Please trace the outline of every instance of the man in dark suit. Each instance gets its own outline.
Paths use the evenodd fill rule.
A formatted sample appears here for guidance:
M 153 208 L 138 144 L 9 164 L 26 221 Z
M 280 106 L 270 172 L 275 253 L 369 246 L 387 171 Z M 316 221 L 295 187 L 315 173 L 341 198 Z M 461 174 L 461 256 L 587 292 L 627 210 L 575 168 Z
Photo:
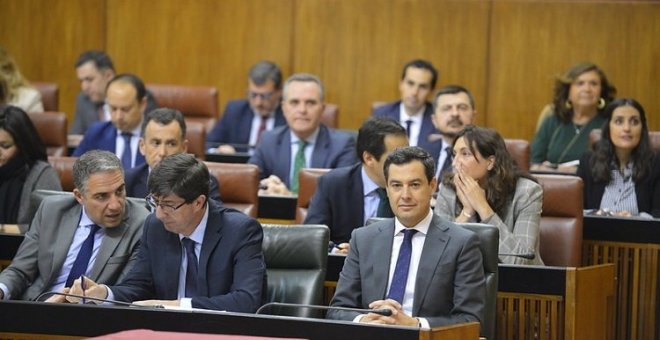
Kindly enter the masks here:
M 79 57 L 75 64 L 77 77 L 81 85 L 81 91 L 76 98 L 76 108 L 73 122 L 70 131 L 71 134 L 84 134 L 93 123 L 110 120 L 110 113 L 104 110 L 105 98 L 105 91 L 108 83 L 115 75 L 115 71 L 113 63 L 111 59 L 105 52 L 101 51 L 90 50 L 82 53 Z M 158 107 L 153 96 L 147 91 L 147 112 L 148 112 Z
M 236 210 L 225 208 L 208 198 L 209 172 L 203 162 L 195 159 L 193 155 L 182 153 L 164 158 L 153 170 L 149 180 L 150 195 L 148 201 L 155 210 L 145 221 L 137 263 L 120 284 L 113 286 L 98 285 L 86 278 L 86 296 L 131 301 L 147 305 L 155 304 L 251 313 L 255 312 L 265 300 L 266 269 L 262 249 L 263 232 L 260 224 L 255 220 Z M 82 293 L 80 280 L 76 280 L 72 289 L 72 293 Z
M 135 261 L 143 223 L 148 213 L 144 206 L 127 200 L 124 191 L 124 174 L 120 162 L 114 154 L 106 151 L 90 151 L 76 160 L 73 170 L 75 188 L 72 196 L 58 195 L 44 199 L 31 223 L 30 227 L 10 266 L 0 273 L 0 298 L 31 300 L 48 291 L 68 291 L 73 280 L 85 275 L 103 284 L 114 284 L 128 271 Z M 50 301 L 63 301 L 62 296 L 53 296 Z M 87 248 L 87 255 L 84 254 L 83 248 Z
M 318 77 L 308 74 L 296 74 L 287 79 L 284 85 L 282 107 L 288 125 L 278 127 L 265 133 L 253 156 L 249 159 L 249 163 L 256 164 L 260 169 L 262 178 L 261 185 L 266 188 L 260 193 L 289 195 L 298 192 L 298 173 L 301 168 L 334 168 L 351 165 L 356 161 L 354 150 L 354 139 L 346 133 L 332 130 L 321 123 L 321 118 L 324 108 L 324 96 L 323 85 Z
M 408 142 L 405 129 L 396 121 L 386 118 L 371 117 L 360 128 L 357 139 L 357 154 L 361 162 L 354 165 L 335 169 L 319 178 L 318 184 L 309 206 L 308 213 L 305 219 L 304 224 L 321 224 L 326 225 L 330 228 L 331 252 L 347 253 L 349 246 L 348 242 L 353 229 L 364 225 L 367 220 L 372 217 L 393 217 L 385 191 L 386 184 L 383 172 L 383 164 L 388 155 L 397 148 L 408 146 Z
M 247 152 L 250 146 L 257 145 L 263 132 L 271 130 L 275 127 L 287 124 L 280 105 L 282 76 L 279 67 L 270 61 L 262 61 L 252 66 L 249 72 L 248 81 L 247 99 L 230 101 L 227 105 L 221 119 L 208 134 L 206 139 L 208 151 L 223 153 Z
M 391 309 L 392 316 L 384 316 L 373 313 L 361 314 L 357 312 L 330 310 L 327 316 L 332 319 L 351 320 L 358 322 L 413 326 L 427 328 L 465 322 L 480 321 L 483 317 L 485 298 L 485 280 L 478 238 L 475 234 L 433 214 L 429 203 L 436 186 L 434 175 L 434 159 L 420 147 L 409 147 L 396 150 L 385 160 L 384 169 L 390 203 L 396 217 L 354 230 L 350 242 L 350 249 L 339 279 L 331 306 L 371 309 Z
M 163 158 L 176 154 L 187 152 L 188 145 L 188 141 L 185 137 L 186 133 L 186 124 L 182 113 L 178 110 L 167 108 L 160 108 L 148 113 L 142 124 L 139 145 L 139 151 L 146 158 L 146 163 L 135 167 L 126 171 L 126 188 L 127 196 L 143 198 L 147 196 L 148 192 L 147 182 L 149 173 Z M 218 182 L 215 177 L 211 176 L 209 186 L 209 198 L 220 201 L 219 186 Z
M 144 156 L 137 151 L 140 137 L 140 127 L 147 102 L 146 95 L 146 89 L 143 83 L 137 76 L 130 74 L 122 74 L 113 78 L 109 83 L 106 90 L 106 101 L 110 111 L 111 121 L 95 123 L 88 130 L 72 156 L 79 156 L 87 151 L 97 149 L 113 152 L 119 157 L 125 170 L 145 163 Z
M 436 130 L 432 123 L 433 105 L 426 100 L 435 87 L 438 77 L 438 73 L 434 66 L 428 61 L 419 59 L 408 62 L 403 69 L 399 86 L 401 96 L 401 100 L 386 104 L 377 108 L 373 112 L 374 116 L 391 118 L 399 122 L 408 132 L 409 142 L 411 146 L 419 146 L 426 150 L 435 157 L 440 150 L 440 144 L 435 136 Z

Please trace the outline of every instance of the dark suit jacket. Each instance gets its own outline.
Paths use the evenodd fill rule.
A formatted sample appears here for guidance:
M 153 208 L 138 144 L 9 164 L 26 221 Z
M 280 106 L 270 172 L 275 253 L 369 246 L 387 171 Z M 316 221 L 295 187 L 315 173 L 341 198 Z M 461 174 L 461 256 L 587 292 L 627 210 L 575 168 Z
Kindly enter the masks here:
M 74 152 L 72 156 L 78 157 L 90 150 L 94 150 L 96 149 L 109 151 L 115 154 L 116 146 L 117 128 L 110 122 L 100 122 L 94 124 L 88 129 L 79 145 Z M 145 157 L 136 149 L 135 167 L 145 163 Z
M 125 171 L 126 192 L 128 197 L 132 197 L 145 198 L 148 194 L 148 183 L 149 167 L 146 163 Z M 210 175 L 209 192 L 209 197 L 219 202 L 220 202 L 220 195 L 219 184 L 216 178 Z
M 249 159 L 248 163 L 257 165 L 260 169 L 262 179 L 273 174 L 277 176 L 290 188 L 290 180 L 289 175 L 291 171 L 291 141 L 290 130 L 288 126 L 281 126 L 263 134 L 261 144 L 256 148 L 253 156 Z M 321 124 L 320 129 L 312 155 L 310 167 L 315 168 L 334 168 L 352 165 L 357 161 L 355 153 L 355 142 L 349 134 L 327 128 L 325 125 Z
M 656 218 L 660 218 L 660 154 L 656 153 L 654 157 L 650 174 L 643 180 L 635 183 L 635 190 L 639 212 L 645 212 L 650 214 Z M 584 193 L 583 197 L 584 203 L 584 209 L 600 209 L 600 205 L 607 183 L 597 182 L 596 183 L 591 173 L 590 159 L 593 153 L 588 150 L 582 157 L 576 174 L 581 177 L 584 183 Z
M 103 103 L 94 103 L 90 101 L 88 96 L 81 91 L 76 98 L 76 109 L 73 122 L 70 131 L 71 134 L 85 134 L 88 128 L 93 124 L 99 121 L 99 108 L 105 104 Z M 144 113 L 145 115 L 149 112 L 157 108 L 158 108 L 157 102 L 151 93 L 147 90 L 147 106 Z
M 255 220 L 236 210 L 223 207 L 214 201 L 208 200 L 209 215 L 199 260 L 199 273 L 197 288 L 200 296 L 192 299 L 192 307 L 199 308 L 251 313 L 255 312 L 265 300 L 266 288 L 266 269 L 262 249 L 263 232 L 260 224 Z M 178 234 L 167 231 L 155 215 L 151 214 L 146 219 L 137 262 L 133 268 L 119 285 L 110 287 L 116 299 L 123 301 L 132 301 L 148 299 L 176 300 L 178 296 L 179 269 L 181 262 L 181 245 Z
M 422 124 L 419 135 L 418 146 L 429 152 L 434 157 L 436 165 L 438 161 L 438 157 L 442 144 L 441 140 L 431 142 L 429 139 L 430 135 L 438 133 L 432 122 L 433 106 L 430 102 L 425 103 L 425 109 L 423 115 Z M 382 106 L 374 110 L 372 114 L 378 117 L 384 117 L 392 119 L 400 123 L 400 109 L 401 101 L 396 101 Z
M 73 196 L 56 195 L 52 197 L 45 198 L 37 211 L 28 231 L 10 266 L 0 274 L 0 281 L 7 286 L 13 299 L 33 300 L 50 287 L 62 268 L 81 217 L 82 207 Z M 135 264 L 143 223 L 148 213 L 146 208 L 127 199 L 124 219 L 119 226 L 105 229 L 105 235 L 93 266 L 90 278 L 98 283 L 115 284 Z
M 221 119 L 208 134 L 206 139 L 207 143 L 207 149 L 218 145 L 216 143 L 227 144 L 249 144 L 250 134 L 252 125 L 252 121 L 255 116 L 255 114 L 250 107 L 248 99 L 229 101 L 226 106 Z M 275 111 L 275 121 L 274 126 L 287 125 L 280 105 Z
M 338 244 L 349 241 L 353 229 L 363 226 L 364 210 L 364 202 L 363 183 L 361 175 L 362 163 L 358 163 L 353 166 L 338 168 L 331 171 L 319 178 L 316 190 L 311 200 L 304 224 L 324 224 L 330 228 L 330 239 L 333 243 Z
M 478 237 L 473 233 L 433 214 L 431 223 L 422 252 L 415 285 L 413 303 L 413 316 L 427 318 L 431 327 L 483 320 L 485 297 L 485 281 Z M 369 303 L 386 298 L 387 285 L 394 231 L 394 219 L 389 219 L 354 230 L 350 242 L 350 249 L 339 279 L 336 292 L 331 303 L 332 306 L 360 308 L 368 309 Z M 326 316 L 331 319 L 352 320 L 360 313 L 353 312 L 330 310 Z

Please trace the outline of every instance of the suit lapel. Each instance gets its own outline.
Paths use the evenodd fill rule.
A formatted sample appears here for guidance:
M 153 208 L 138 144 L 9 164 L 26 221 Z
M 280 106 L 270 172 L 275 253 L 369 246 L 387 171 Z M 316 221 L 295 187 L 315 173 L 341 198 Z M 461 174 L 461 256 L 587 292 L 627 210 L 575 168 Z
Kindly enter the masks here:
M 290 187 L 291 159 L 291 143 L 290 130 L 291 129 L 287 128 L 282 129 L 277 137 L 277 144 L 275 150 L 279 150 L 279 155 L 276 159 L 281 161 L 276 161 L 273 167 L 274 170 L 273 173 L 279 173 L 284 174 L 285 178 L 281 178 L 289 188 Z
M 434 214 L 426 236 L 417 273 L 413 303 L 413 315 L 418 315 L 420 307 L 425 297 L 441 258 L 450 239 L 446 233 L 448 226 L 443 224 L 441 219 Z
M 55 232 L 55 237 L 53 245 L 54 248 L 50 273 L 48 278 L 45 282 L 49 284 L 60 271 L 66 258 L 73 239 L 73 237 L 80 221 L 82 210 L 82 206 L 77 203 L 75 207 L 64 212 L 59 226 Z
M 370 247 L 369 256 L 373 260 L 369 269 L 367 269 L 373 273 L 373 281 L 369 282 L 368 285 L 375 288 L 372 292 L 376 295 L 370 298 L 366 296 L 364 301 L 368 303 L 375 300 L 384 299 L 386 295 L 391 256 L 383 255 L 386 254 L 391 254 L 394 231 L 394 219 L 392 219 L 382 223 L 378 228 L 378 232 L 374 236 L 374 240 L 370 243 L 373 245 L 379 244 L 383 247 Z M 368 275 L 364 277 L 369 277 Z
M 315 168 L 327 168 L 328 154 L 327 150 L 330 142 L 329 133 L 328 129 L 323 124 L 319 128 L 319 133 L 312 154 L 312 158 L 310 163 L 310 167 Z
M 349 192 L 347 197 L 351 202 L 350 208 L 355 208 L 354 213 L 350 214 L 354 216 L 355 221 L 360 221 L 357 223 L 353 223 L 350 225 L 359 226 L 364 225 L 364 192 L 363 183 L 361 175 L 361 171 L 362 167 L 361 163 L 352 170 L 351 187 L 347 188 Z
M 209 201 L 209 213 L 204 237 L 200 253 L 198 276 L 198 281 L 197 285 L 199 294 L 203 296 L 209 296 L 209 288 L 207 284 L 209 281 L 206 276 L 210 258 L 220 241 L 222 237 L 221 215 L 218 206 Z
M 128 199 L 126 202 L 126 209 L 125 216 L 122 222 L 119 226 L 112 228 L 104 228 L 105 236 L 103 237 L 101 245 L 93 265 L 91 277 L 94 281 L 98 280 L 109 259 L 119 244 L 122 238 L 128 229 L 128 218 L 131 214 L 132 204 Z

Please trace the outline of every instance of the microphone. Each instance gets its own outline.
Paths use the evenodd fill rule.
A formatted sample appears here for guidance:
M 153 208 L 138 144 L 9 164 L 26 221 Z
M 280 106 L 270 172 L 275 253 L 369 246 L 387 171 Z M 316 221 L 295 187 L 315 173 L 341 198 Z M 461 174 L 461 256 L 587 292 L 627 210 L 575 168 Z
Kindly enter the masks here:
M 301 304 L 285 303 L 277 302 L 271 302 L 263 305 L 257 310 L 255 314 L 260 314 L 266 309 L 279 306 L 283 307 L 302 308 L 306 308 L 326 310 L 333 310 L 346 311 L 357 312 L 363 314 L 373 313 L 378 314 L 384 316 L 390 316 L 393 312 L 389 309 L 365 309 L 344 307 L 330 306 L 317 305 Z
M 531 260 L 535 259 L 536 255 L 535 253 L 525 253 L 521 254 L 513 253 L 499 253 L 498 256 L 509 256 L 522 258 L 526 259 Z
M 44 296 L 53 295 L 59 295 L 67 297 L 73 297 L 81 299 L 83 302 L 87 300 L 110 303 L 123 306 L 131 307 L 148 308 L 162 309 L 166 308 L 162 305 L 152 305 L 148 306 L 114 300 L 104 299 L 93 297 L 74 294 L 51 291 L 49 292 L 45 292 L 39 295 L 34 301 L 40 301 Z

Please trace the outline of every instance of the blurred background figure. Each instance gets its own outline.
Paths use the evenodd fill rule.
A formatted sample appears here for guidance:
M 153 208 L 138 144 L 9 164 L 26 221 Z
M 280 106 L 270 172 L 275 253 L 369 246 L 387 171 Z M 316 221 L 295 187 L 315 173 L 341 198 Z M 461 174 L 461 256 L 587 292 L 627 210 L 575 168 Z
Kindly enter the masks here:
M 660 218 L 660 157 L 652 149 L 649 138 L 649 133 L 645 111 L 639 102 L 631 98 L 621 98 L 608 105 L 604 114 L 608 122 L 603 127 L 601 140 L 596 144 L 593 152 L 587 152 L 582 158 L 577 172 L 584 182 L 584 209 L 596 209 L 596 214 L 624 216 L 640 216 Z
M 30 194 L 35 190 L 41 189 L 56 190 L 62 190 L 60 180 L 56 172 L 47 161 L 46 149 L 29 117 L 22 109 L 12 106 L 0 106 L 0 224 L 30 223 L 28 212 Z
M 617 90 L 608 80 L 604 72 L 595 64 L 588 62 L 575 64 L 562 76 L 555 81 L 554 99 L 548 114 L 542 113 L 539 119 L 541 122 L 531 146 L 531 170 L 575 172 L 577 167 L 577 162 L 588 147 L 588 136 L 591 130 L 601 127 L 606 120 L 602 114 L 606 105 L 614 99 Z
M 43 112 L 44 110 L 40 92 L 34 88 L 30 87 L 27 81 L 23 76 L 14 61 L 4 48 L 0 46 L 0 105 L 13 105 L 18 107 L 27 112 Z
M 500 255 L 500 262 L 511 264 L 543 264 L 539 251 L 540 220 L 543 197 L 543 189 L 530 175 L 521 171 L 515 164 L 507 150 L 503 138 L 493 129 L 468 126 L 459 134 L 453 146 L 454 156 L 454 173 L 445 176 L 439 190 L 436 204 L 435 213 L 444 218 L 458 223 L 477 222 L 493 225 L 499 229 L 500 237 L 499 250 L 501 254 L 518 254 L 522 256 L 510 256 Z

